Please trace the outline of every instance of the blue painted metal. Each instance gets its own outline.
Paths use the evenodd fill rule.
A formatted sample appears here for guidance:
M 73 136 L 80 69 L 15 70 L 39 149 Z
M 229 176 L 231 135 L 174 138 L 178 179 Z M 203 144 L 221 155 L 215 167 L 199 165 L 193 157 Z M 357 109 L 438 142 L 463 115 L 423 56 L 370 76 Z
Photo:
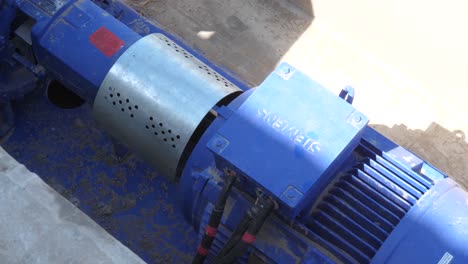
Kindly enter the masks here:
M 6 62 L 0 62 L 0 103 L 7 103 L 13 100 L 21 98 L 27 93 L 32 91 L 37 85 L 37 79 L 32 72 L 22 66 L 14 61 Z
M 426 258 L 422 258 L 424 254 L 411 250 L 416 247 L 406 248 L 398 246 L 402 238 L 418 224 L 414 219 L 420 218 L 428 208 L 435 196 L 440 197 L 445 194 L 440 188 L 448 177 L 413 154 L 392 142 L 371 128 L 366 127 L 358 144 L 346 158 L 335 174 L 332 183 L 322 192 L 320 197 L 302 217 L 294 219 L 287 217 L 272 218 L 262 232 L 251 255 L 266 262 L 289 263 L 297 261 L 311 261 L 311 263 L 324 263 L 331 261 L 350 263 L 381 263 L 385 260 L 393 260 L 387 263 L 403 263 L 406 255 L 411 254 L 415 261 L 420 258 L 428 262 L 436 262 L 445 255 L 439 251 Z M 218 158 L 216 147 L 222 149 L 221 154 L 226 150 L 226 141 L 219 140 L 218 131 L 255 95 L 256 91 L 252 90 L 233 102 L 229 107 L 218 110 L 219 117 L 202 137 L 186 167 L 180 183 L 184 194 L 189 190 L 190 195 L 184 196 L 186 214 L 201 235 L 212 205 L 219 190 L 220 177 L 223 166 L 232 168 L 232 164 L 214 161 Z M 215 243 L 208 259 L 213 257 L 235 227 L 241 215 L 247 210 L 249 203 L 241 194 L 252 193 L 251 186 L 248 181 L 240 181 L 228 204 L 229 212 L 223 219 L 220 229 L 221 234 Z M 452 229 L 466 234 L 467 219 L 465 215 L 466 209 L 460 215 L 454 214 L 459 226 Z M 458 254 L 451 263 L 464 263 L 467 257 L 466 252 L 459 248 L 454 251 L 453 246 L 448 250 L 451 255 Z M 391 257 L 396 247 L 402 252 L 394 261 Z M 242 156 L 254 163 L 259 162 L 244 152 Z M 463 236 L 458 235 L 458 246 L 464 245 Z M 210 159 L 205 146 L 215 153 Z M 423 230 L 432 237 L 440 234 Z M 466 206 L 461 203 L 467 196 L 458 197 L 461 206 Z M 422 238 L 418 235 L 414 243 Z M 447 223 L 446 218 L 439 223 Z M 278 241 L 288 242 L 280 245 Z M 194 164 L 203 164 L 200 168 Z M 323 251 L 317 250 L 318 245 Z M 285 223 L 282 219 L 289 219 Z
M 8 135 L 13 130 L 14 126 L 14 113 L 12 109 L 11 103 L 7 102 L 9 103 L 0 103 L 0 120 L 2 120 L 2 122 L 0 122 L 0 138 L 2 138 Z
M 250 180 L 281 201 L 280 209 L 291 217 L 297 216 L 319 193 L 329 182 L 337 169 L 358 144 L 362 130 L 367 124 L 367 118 L 346 102 L 322 87 L 289 65 L 284 63 L 262 83 L 243 105 L 228 119 L 208 146 L 222 162 L 228 164 Z M 328 115 L 322 114 L 325 108 Z
M 135 157 L 127 156 L 127 150 L 115 144 L 95 126 L 90 117 L 91 107 L 86 104 L 77 109 L 60 110 L 46 100 L 43 87 L 13 105 L 18 121 L 15 131 L 2 146 L 17 159 L 39 175 L 145 260 L 152 263 L 183 263 L 188 262 L 203 231 L 224 177 L 223 171 L 228 168 L 238 172 L 239 179 L 231 194 L 208 260 L 216 255 L 254 199 L 259 188 L 280 201 L 280 209 L 269 218 L 259 234 L 254 246 L 239 262 L 256 261 L 286 263 L 390 263 L 415 262 L 451 264 L 468 262 L 467 240 L 468 234 L 468 196 L 442 173 L 423 160 L 397 145 L 367 126 L 367 118 L 350 105 L 354 96 L 352 89 L 344 89 L 341 100 L 289 65 L 283 63 L 259 88 L 250 90 L 245 83 L 211 63 L 201 55 L 195 53 L 196 57 L 218 71 L 226 74 L 228 79 L 246 91 L 227 106 L 214 107 L 217 117 L 200 137 L 186 163 L 178 187 L 160 176 Z M 6 84 L 1 99 L 6 124 L 12 123 L 9 101 L 23 97 L 41 76 L 43 66 L 48 77 L 60 80 L 91 103 L 104 77 L 121 53 L 142 36 L 163 31 L 120 2 L 104 1 L 30 0 L 18 1 L 6 0 L 0 6 L 0 83 Z M 24 22 L 25 16 L 16 16 L 18 9 L 37 22 L 32 29 L 32 48 L 38 61 L 25 61 L 8 41 L 12 25 Z M 90 36 L 103 27 L 114 33 L 124 44 L 108 57 L 90 42 Z M 171 37 L 177 43 L 193 53 L 178 37 Z M 182 219 L 184 215 L 196 232 Z
M 21 1 L 20 6 L 21 10 L 37 21 L 32 30 L 33 48 L 40 64 L 48 65 L 49 74 L 71 87 L 84 98 L 92 101 L 96 93 L 95 88 L 99 86 L 105 75 L 118 57 L 132 44 L 142 36 L 153 33 L 164 33 L 187 50 L 216 70 L 225 74 L 228 79 L 243 89 L 247 89 L 246 84 L 227 71 L 213 64 L 183 43 L 177 38 L 171 36 L 139 15 L 127 6 L 119 2 L 105 2 L 95 1 L 116 17 L 111 16 L 89 0 L 70 1 L 60 0 L 48 1 L 32 0 L 30 1 Z M 101 27 L 107 28 L 125 43 L 111 58 L 107 57 L 89 42 L 89 36 Z M 11 14 L 10 10 L 2 16 L 7 18 L 6 14 Z
M 9 38 L 12 28 L 12 24 L 18 11 L 14 0 L 5 0 L 0 2 L 0 139 L 5 137 L 13 130 L 15 118 L 12 110 L 10 101 L 21 98 L 24 94 L 33 90 L 36 86 L 37 77 L 15 59 L 18 54 L 15 53 L 14 48 L 9 42 Z
M 43 180 L 68 199 L 117 239 L 149 263 L 189 263 L 196 244 L 196 234 L 191 226 L 185 220 L 178 203 L 178 190 L 175 184 L 159 174 L 133 154 L 120 161 L 116 156 L 112 140 L 96 126 L 91 117 L 92 108 L 86 103 L 79 108 L 63 110 L 50 103 L 44 95 L 44 89 L 38 89 L 13 105 L 16 115 L 16 126 L 13 134 L 1 145 L 7 152 L 33 172 L 41 176 Z
M 443 257 L 443 253 L 439 254 L 444 245 L 438 245 L 440 250 L 426 258 L 421 258 L 426 255 L 413 251 L 416 246 L 406 247 L 398 246 L 410 230 L 417 230 L 418 219 L 431 207 L 434 211 L 433 201 L 446 193 L 442 187 L 446 184 L 445 175 L 435 170 L 430 172 L 431 177 L 411 170 L 411 163 L 402 163 L 397 159 L 391 158 L 375 145 L 399 147 L 370 128 L 366 128 L 364 135 L 354 154 L 348 158 L 342 169 L 351 174 L 340 174 L 338 179 L 314 207 L 309 215 L 286 224 L 280 220 L 273 221 L 274 228 L 266 228 L 259 236 L 267 234 L 268 238 L 258 239 L 263 242 L 268 241 L 271 247 L 265 251 L 261 243 L 257 243 L 253 255 L 265 261 L 273 259 L 281 263 L 289 263 L 293 260 L 312 260 L 325 263 L 322 254 L 312 253 L 317 244 L 326 249 L 338 262 L 351 263 L 369 263 L 375 254 L 379 253 L 371 263 L 382 263 L 385 258 L 391 259 L 395 247 L 403 252 L 399 258 L 388 263 L 406 263 L 404 256 L 412 255 L 414 261 L 423 259 L 427 262 L 433 262 Z M 200 215 L 204 218 L 196 227 L 201 234 L 203 225 L 218 189 L 219 178 L 206 174 L 195 176 L 192 170 L 191 176 L 203 178 L 203 185 L 193 186 L 194 191 L 199 190 L 200 194 L 195 192 L 192 200 L 198 209 L 193 215 Z M 238 194 L 234 194 L 231 201 L 239 206 L 230 205 L 231 215 L 225 216 L 221 229 L 222 235 L 215 244 L 212 255 L 215 255 L 219 247 L 234 228 L 241 214 L 247 209 L 248 203 Z M 457 252 L 457 261 L 451 263 L 465 263 L 467 256 L 465 251 L 455 247 L 467 245 L 459 241 L 466 238 L 466 210 L 453 214 L 453 224 L 449 224 L 458 239 L 459 244 L 453 241 L 445 244 L 449 253 Z M 439 231 L 432 233 L 427 228 L 431 223 L 425 223 L 424 231 L 428 237 L 439 235 L 448 219 L 442 220 L 439 214 Z M 467 197 L 457 186 L 458 198 L 453 200 L 463 207 Z M 275 241 L 289 241 L 288 245 L 279 246 Z M 288 233 L 277 232 L 285 226 L 289 226 Z M 413 159 L 418 157 L 406 152 L 405 157 Z M 422 233 L 414 239 L 414 244 L 421 240 Z M 453 205 L 443 204 L 444 208 L 453 209 Z M 358 173 L 363 168 L 360 178 L 352 176 Z M 374 144 L 370 142 L 377 137 L 381 139 Z M 299 245 L 307 245 L 306 249 L 301 250 Z M 188 173 L 183 177 L 190 177 Z M 424 220 L 430 222 L 429 217 Z M 239 186 L 240 191 L 245 189 Z M 454 184 L 450 183 L 452 189 Z M 394 193 L 400 191 L 399 195 Z
M 124 24 L 142 36 L 145 36 L 154 33 L 163 33 L 171 40 L 186 50 L 214 70 L 219 73 L 232 83 L 244 91 L 249 89 L 249 84 L 243 80 L 236 74 L 225 67 L 214 63 L 203 56 L 204 52 L 189 46 L 182 38 L 174 34 L 164 31 L 162 26 L 157 23 L 157 21 L 149 21 L 122 2 L 118 0 L 91 0 L 95 3 Z
M 11 29 L 11 25 L 13 20 L 15 17 L 17 9 L 15 4 L 13 0 L 2 0 L 0 3 L 0 60 L 4 56 L 3 52 L 6 48 L 7 47 L 8 39 Z
M 49 13 L 51 17 L 39 16 L 31 16 L 39 21 L 32 28 L 33 49 L 39 64 L 47 65 L 48 73 L 54 78 L 65 84 L 82 97 L 92 102 L 102 81 L 119 56 L 130 46 L 141 37 L 126 26 L 91 2 L 86 0 L 64 2 L 62 7 L 57 10 L 57 2 L 51 1 L 56 5 L 47 5 L 42 7 L 43 13 Z M 91 35 L 104 27 L 118 37 L 123 43 L 112 56 L 107 56 L 90 41 Z
M 467 224 L 468 214 L 466 207 L 468 203 L 466 192 L 450 179 L 443 179 L 436 185 L 422 198 L 418 204 L 411 209 L 406 216 L 396 228 L 385 242 L 371 263 L 401 263 L 405 262 L 410 263 L 435 263 L 439 260 L 446 259 L 437 263 L 466 263 L 468 260 L 468 228 Z
M 339 258 L 351 262 L 368 263 L 407 213 L 432 186 L 433 182 L 428 183 L 424 177 L 415 173 L 408 173 L 398 167 L 398 160 L 386 157 L 364 138 L 354 152 L 361 157 L 355 164 L 334 182 L 313 210 L 305 225 L 310 229 L 316 240 L 321 240 L 324 247 L 335 253 Z M 416 157 L 410 153 L 404 153 L 408 159 Z
M 30 71 L 21 64 L 22 60 L 15 51 L 13 46 L 9 41 L 9 37 L 12 30 L 12 25 L 17 13 L 17 8 L 14 0 L 7 0 L 0 2 L 0 103 L 6 104 L 15 99 L 21 98 L 25 93 L 29 92 L 35 88 L 37 79 Z
M 354 88 L 350 86 L 347 86 L 340 92 L 339 97 L 340 97 L 349 103 L 352 104 L 352 103 L 354 99 L 355 93 Z

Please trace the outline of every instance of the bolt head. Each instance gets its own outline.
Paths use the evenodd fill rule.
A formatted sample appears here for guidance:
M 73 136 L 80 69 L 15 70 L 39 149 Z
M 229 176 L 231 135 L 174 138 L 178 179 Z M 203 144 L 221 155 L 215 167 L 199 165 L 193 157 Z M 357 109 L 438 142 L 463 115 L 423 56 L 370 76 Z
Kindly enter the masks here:
M 292 199 L 296 198 L 297 194 L 295 190 L 293 189 L 289 189 L 287 193 L 286 192 L 286 196 L 290 199 Z
M 216 140 L 215 141 L 215 146 L 219 148 L 223 146 L 224 144 L 224 142 L 222 140 L 218 139 Z
M 354 122 L 352 123 L 358 124 L 362 121 L 362 117 L 359 115 L 355 115 L 357 116 L 354 116 L 352 120 Z

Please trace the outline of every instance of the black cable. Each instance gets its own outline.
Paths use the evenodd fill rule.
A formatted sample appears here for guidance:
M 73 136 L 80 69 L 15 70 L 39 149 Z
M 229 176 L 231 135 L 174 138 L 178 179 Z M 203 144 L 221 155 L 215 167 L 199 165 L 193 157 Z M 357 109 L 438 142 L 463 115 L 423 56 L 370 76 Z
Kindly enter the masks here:
M 192 264 L 202 264 L 208 254 L 210 248 L 217 232 L 217 229 L 221 220 L 224 211 L 225 205 L 231 189 L 236 179 L 235 174 L 231 173 L 228 173 L 228 177 L 219 194 L 215 203 L 215 205 L 212 211 L 207 225 L 205 228 L 205 232 L 203 236 L 200 244 L 197 250 L 197 252 L 193 260 L 192 259 Z
M 260 198 L 256 204 L 252 209 L 252 219 L 249 224 L 247 230 L 243 235 L 241 239 L 230 251 L 216 259 L 215 263 L 226 264 L 232 263 L 244 254 L 255 240 L 258 233 L 265 222 L 271 211 L 274 209 L 275 205 L 274 201 L 271 198 L 267 197 L 265 198 Z
M 232 249 L 239 241 L 244 233 L 246 232 L 251 220 L 252 220 L 252 214 L 249 212 L 253 209 L 251 207 L 243 216 L 239 223 L 236 227 L 234 231 L 232 233 L 230 237 L 223 247 L 219 252 L 216 257 L 216 259 L 220 259 L 221 258 L 225 255 L 232 250 Z

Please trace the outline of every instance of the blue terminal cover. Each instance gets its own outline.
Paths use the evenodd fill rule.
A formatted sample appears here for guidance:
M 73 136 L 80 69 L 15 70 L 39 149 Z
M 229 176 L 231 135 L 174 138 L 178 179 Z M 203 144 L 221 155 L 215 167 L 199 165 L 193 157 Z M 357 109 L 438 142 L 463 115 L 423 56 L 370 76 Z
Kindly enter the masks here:
M 281 201 L 281 209 L 291 216 L 296 216 L 328 183 L 340 165 L 352 152 L 359 142 L 363 128 L 368 124 L 368 119 L 351 105 L 288 64 L 282 63 L 227 120 L 208 146 L 222 161 L 230 164 L 248 178 Z M 218 143 L 222 142 L 222 149 Z

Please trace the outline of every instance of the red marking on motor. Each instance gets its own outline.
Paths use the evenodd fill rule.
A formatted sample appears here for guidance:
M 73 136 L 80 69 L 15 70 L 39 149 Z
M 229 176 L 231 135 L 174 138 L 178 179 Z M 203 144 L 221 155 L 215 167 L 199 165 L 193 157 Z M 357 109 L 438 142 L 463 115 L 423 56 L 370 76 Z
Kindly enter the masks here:
M 105 27 L 103 26 L 97 30 L 89 36 L 89 41 L 106 56 L 109 57 L 113 56 L 114 54 L 124 46 L 125 42 L 123 41 L 113 33 Z
M 248 244 L 252 244 L 256 239 L 257 238 L 253 235 L 247 232 L 245 232 L 242 238 L 243 241 Z
M 217 231 L 217 229 L 208 225 L 207 225 L 205 229 L 205 231 L 206 235 L 210 237 L 214 237 L 216 235 Z
M 209 250 L 204 248 L 200 245 L 197 249 L 197 253 L 200 255 L 205 256 L 207 256 L 209 252 Z

